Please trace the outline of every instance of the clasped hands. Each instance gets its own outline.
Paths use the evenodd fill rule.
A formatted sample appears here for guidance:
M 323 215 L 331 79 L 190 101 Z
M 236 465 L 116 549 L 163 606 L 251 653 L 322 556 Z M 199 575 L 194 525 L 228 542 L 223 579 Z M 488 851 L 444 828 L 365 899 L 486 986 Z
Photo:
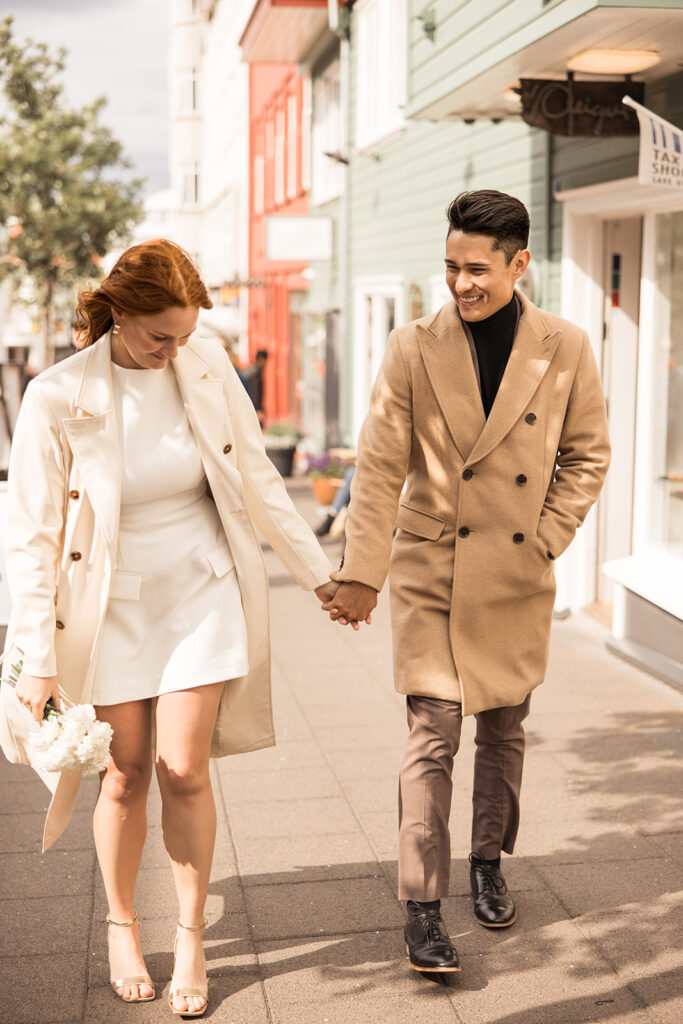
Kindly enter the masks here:
M 321 602 L 322 610 L 329 612 L 331 620 L 337 621 L 342 625 L 350 624 L 354 630 L 358 630 L 360 622 L 365 621 L 369 626 L 372 620 L 371 613 L 377 603 L 377 592 L 370 586 L 355 581 L 340 583 L 331 581 L 315 589 L 315 594 Z

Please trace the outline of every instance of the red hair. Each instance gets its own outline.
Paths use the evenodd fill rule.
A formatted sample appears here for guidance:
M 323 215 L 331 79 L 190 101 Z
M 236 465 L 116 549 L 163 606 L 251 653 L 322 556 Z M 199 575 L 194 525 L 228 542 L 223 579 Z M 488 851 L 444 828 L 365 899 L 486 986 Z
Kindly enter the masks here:
M 78 296 L 76 331 L 78 335 L 78 347 L 83 348 L 92 344 L 109 330 L 113 323 L 112 309 L 134 316 L 158 313 L 172 307 L 201 307 L 209 310 L 213 305 L 196 267 L 188 254 L 178 244 L 166 239 L 155 239 L 132 246 L 123 252 L 110 272 L 97 288 L 81 290 Z

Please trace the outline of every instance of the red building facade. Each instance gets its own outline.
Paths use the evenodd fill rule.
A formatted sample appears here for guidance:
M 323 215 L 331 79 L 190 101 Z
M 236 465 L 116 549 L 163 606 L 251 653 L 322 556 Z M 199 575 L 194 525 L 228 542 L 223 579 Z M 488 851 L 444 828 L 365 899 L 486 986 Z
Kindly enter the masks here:
M 294 64 L 249 64 L 250 139 L 249 276 L 253 283 L 249 293 L 249 353 L 252 360 L 259 349 L 266 349 L 269 354 L 265 377 L 264 404 L 267 423 L 284 417 L 298 422 L 301 345 L 296 295 L 306 290 L 305 263 L 269 259 L 267 245 L 267 218 L 279 216 L 304 216 L 308 214 L 308 147 L 309 119 L 308 84 L 302 80 Z

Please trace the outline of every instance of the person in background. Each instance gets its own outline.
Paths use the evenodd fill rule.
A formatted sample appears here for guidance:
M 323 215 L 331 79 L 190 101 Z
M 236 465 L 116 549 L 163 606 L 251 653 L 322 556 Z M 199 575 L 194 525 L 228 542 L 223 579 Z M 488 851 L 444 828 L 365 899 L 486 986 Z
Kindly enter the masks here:
M 254 362 L 243 371 L 241 376 L 245 387 L 255 409 L 262 427 L 265 420 L 264 403 L 264 371 L 269 355 L 267 349 L 259 349 L 256 353 Z
M 329 533 L 336 518 L 344 508 L 348 506 L 350 499 L 351 482 L 355 472 L 355 466 L 350 466 L 347 470 L 342 484 L 337 491 L 330 508 L 330 510 L 324 519 L 316 528 L 314 532 L 317 537 L 324 537 Z

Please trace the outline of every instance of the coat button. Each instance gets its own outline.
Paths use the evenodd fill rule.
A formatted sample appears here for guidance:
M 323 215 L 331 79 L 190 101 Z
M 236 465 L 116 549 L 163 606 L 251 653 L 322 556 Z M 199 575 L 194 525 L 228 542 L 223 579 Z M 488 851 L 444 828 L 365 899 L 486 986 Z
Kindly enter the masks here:
M 63 630 L 65 627 L 64 623 L 60 620 L 56 620 L 55 625 L 56 629 L 61 630 Z
M 463 471 L 462 476 L 462 477 L 465 481 L 469 480 L 474 476 L 473 471 L 469 468 L 468 468 Z
M 537 416 L 533 413 L 531 412 L 526 415 L 525 419 L 528 424 L 533 424 L 536 420 Z
M 522 474 L 520 474 L 516 477 L 515 481 L 517 485 L 522 486 L 526 484 L 527 483 L 527 479 L 526 475 Z
M 514 534 L 512 540 L 513 538 L 514 543 L 519 544 L 523 543 L 525 538 L 523 533 L 518 532 Z
M 459 528 L 458 532 L 460 536 L 464 538 L 468 536 L 470 532 L 469 528 L 465 526 L 463 526 Z
M 70 557 L 72 561 L 79 561 L 82 557 L 82 553 L 78 551 L 75 551 L 70 553 Z
M 230 443 L 226 443 L 223 448 L 223 452 L 224 454 L 228 454 L 232 449 L 232 444 Z
M 73 500 L 78 500 L 80 497 L 80 492 L 77 490 L 73 490 L 69 491 L 69 498 Z

